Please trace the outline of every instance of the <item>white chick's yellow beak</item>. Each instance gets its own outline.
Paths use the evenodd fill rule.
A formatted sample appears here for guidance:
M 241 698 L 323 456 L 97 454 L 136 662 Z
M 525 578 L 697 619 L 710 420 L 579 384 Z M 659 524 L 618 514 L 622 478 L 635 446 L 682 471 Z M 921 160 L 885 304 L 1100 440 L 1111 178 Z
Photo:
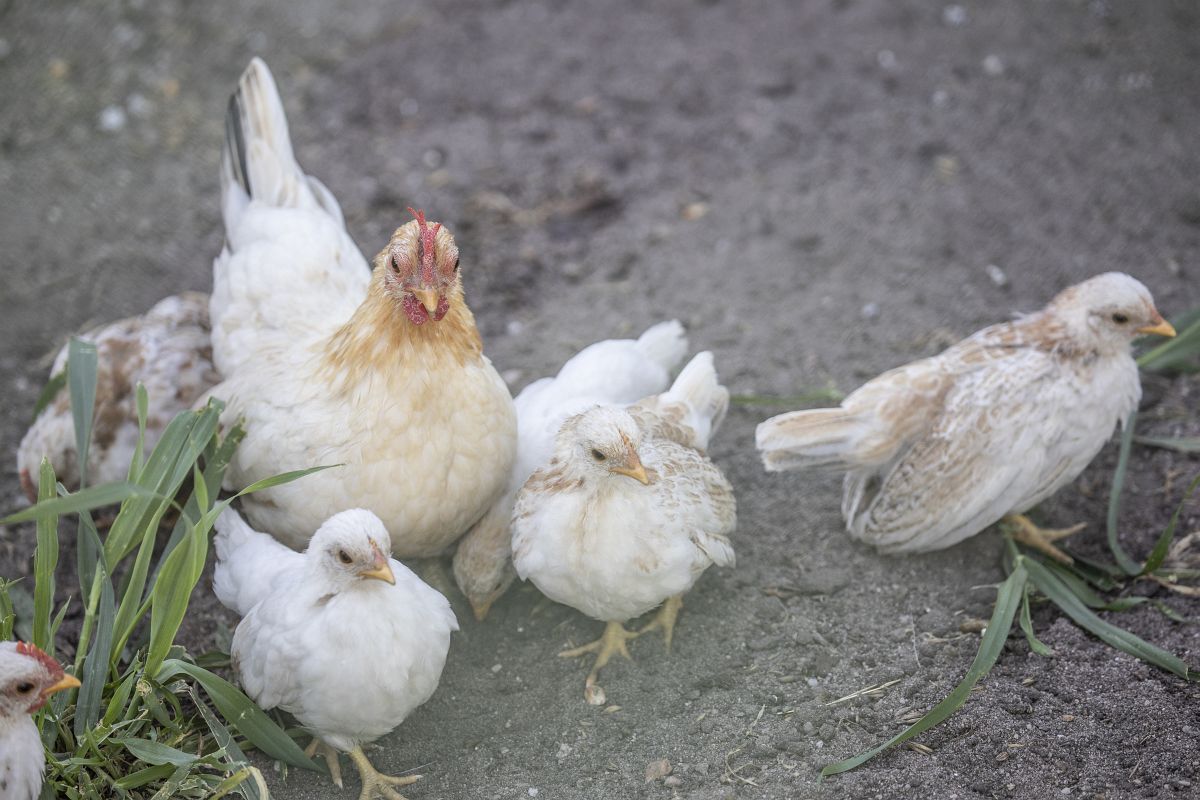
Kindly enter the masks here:
M 69 689 L 81 687 L 81 682 L 74 676 L 69 674 L 65 674 L 60 680 L 43 690 L 40 696 L 44 699 L 57 692 Z
M 1170 338 L 1176 336 L 1176 329 L 1156 312 L 1152 324 L 1141 328 L 1137 329 L 1137 333 L 1158 335 Z
M 644 485 L 650 485 L 651 481 L 635 450 L 630 450 L 629 456 L 625 465 L 612 466 L 610 469 L 611 472 L 630 477 L 638 481 Z
M 440 297 L 437 289 L 422 288 L 412 290 L 413 295 L 417 298 L 428 314 L 432 315 L 436 312 L 440 301 Z
M 372 566 L 357 573 L 360 578 L 382 580 L 391 585 L 395 585 L 395 578 L 388 560 L 388 556 L 381 551 L 376 543 L 373 540 L 371 544 L 374 555 L 374 558 Z

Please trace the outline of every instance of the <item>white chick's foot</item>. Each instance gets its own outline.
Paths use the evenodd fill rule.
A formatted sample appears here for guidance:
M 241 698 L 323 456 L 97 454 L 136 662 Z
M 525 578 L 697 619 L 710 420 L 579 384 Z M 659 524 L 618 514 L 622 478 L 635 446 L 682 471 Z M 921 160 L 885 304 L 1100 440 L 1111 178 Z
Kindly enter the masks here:
M 1007 527 L 1011 538 L 1044 554 L 1065 565 L 1074 564 L 1073 558 L 1055 546 L 1053 542 L 1071 535 L 1083 529 L 1087 524 L 1082 523 L 1063 529 L 1047 529 L 1039 527 L 1023 514 L 1012 514 L 1005 517 L 1003 521 Z
M 384 798 L 384 800 L 407 800 L 401 794 L 392 787 L 411 785 L 421 779 L 422 775 L 402 776 L 392 776 L 383 774 L 376 770 L 367 758 L 360 745 L 347 753 L 358 770 L 362 784 L 359 800 L 375 800 L 375 798 Z
M 639 636 L 641 632 L 632 632 L 625 629 L 621 622 L 609 621 L 601 638 L 586 645 L 560 652 L 558 656 L 564 658 L 574 658 L 593 653 L 598 653 L 585 682 L 585 698 L 589 704 L 598 705 L 604 703 L 604 694 L 602 689 L 595 684 L 599 672 L 615 654 L 619 654 L 632 661 L 626 642 Z
M 339 789 L 344 788 L 339 761 L 339 753 L 336 749 L 325 743 L 316 736 L 312 740 L 303 753 L 311 759 L 320 749 L 320 754 L 326 761 L 332 781 Z
M 636 632 L 637 636 L 659 629 L 663 630 L 666 652 L 670 653 L 674 627 L 682 605 L 682 595 L 677 595 L 668 598 L 660 607 L 653 620 Z

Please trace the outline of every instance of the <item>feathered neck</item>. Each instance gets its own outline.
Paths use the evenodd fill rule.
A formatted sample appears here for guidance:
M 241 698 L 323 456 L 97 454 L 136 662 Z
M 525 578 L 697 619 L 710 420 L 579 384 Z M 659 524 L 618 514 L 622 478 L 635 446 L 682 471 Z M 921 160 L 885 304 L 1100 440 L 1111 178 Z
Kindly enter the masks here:
M 481 356 L 482 344 L 473 316 L 463 298 L 461 284 L 456 283 L 448 293 L 449 309 L 443 319 L 415 325 L 406 317 L 400 304 L 385 289 L 381 271 L 376 268 L 367 297 L 354 314 L 330 339 L 324 348 L 322 365 L 345 390 L 375 376 L 387 376 L 400 368 L 410 369 L 423 361 L 452 359 L 461 366 Z

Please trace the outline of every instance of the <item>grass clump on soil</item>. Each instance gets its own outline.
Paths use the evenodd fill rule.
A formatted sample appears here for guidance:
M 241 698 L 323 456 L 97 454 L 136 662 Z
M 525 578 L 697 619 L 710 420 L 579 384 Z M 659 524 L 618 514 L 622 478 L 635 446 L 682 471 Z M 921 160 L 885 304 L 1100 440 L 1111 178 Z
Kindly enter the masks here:
M 233 499 L 217 500 L 222 478 L 243 432 L 238 424 L 222 436 L 217 427 L 222 405 L 213 400 L 203 410 L 183 412 L 170 422 L 150 456 L 142 458 L 148 400 L 144 387 L 137 386 L 138 444 L 126 481 L 87 487 L 86 470 L 96 386 L 95 346 L 72 339 L 64 388 L 69 389 L 81 476 L 79 491 L 67 492 L 46 460 L 40 466 L 37 504 L 0 521 L 2 525 L 35 520 L 37 541 L 31 599 L 19 581 L 0 581 L 0 638 L 9 639 L 15 632 L 62 661 L 81 682 L 80 689 L 56 694 L 36 718 L 47 754 L 47 774 L 41 797 L 86 800 L 104 798 L 218 798 L 234 792 L 250 800 L 270 797 L 260 772 L 248 763 L 242 748 L 253 747 L 286 764 L 318 770 L 286 732 L 233 685 L 199 664 L 174 641 L 206 562 L 213 522 Z M 75 576 L 79 584 L 55 611 L 61 516 L 77 514 Z M 70 644 L 59 633 L 70 604 L 82 603 L 82 624 Z M 103 540 L 89 512 L 117 503 L 121 506 Z M 242 494 L 287 482 L 314 471 L 306 470 L 273 477 L 250 486 Z M 157 547 L 159 527 L 171 511 L 178 515 L 165 546 Z
M 1135 436 L 1136 412 L 1131 415 L 1124 428 L 1107 511 L 1107 539 L 1115 564 L 1091 561 L 1074 554 L 1075 564 L 1067 566 L 1019 548 L 1010 538 L 1006 541 L 1004 565 L 1008 577 L 999 585 L 993 613 L 982 636 L 977 654 L 960 683 L 941 701 L 898 735 L 875 747 L 850 758 L 825 766 L 819 774 L 823 778 L 853 770 L 895 745 L 904 743 L 943 722 L 965 704 L 976 684 L 993 668 L 1016 621 L 1033 652 L 1047 658 L 1055 653 L 1034 634 L 1030 610 L 1031 595 L 1036 591 L 1086 630 L 1109 645 L 1187 680 L 1200 681 L 1200 672 L 1180 658 L 1101 618 L 1097 611 L 1122 611 L 1148 603 L 1176 622 L 1186 621 L 1165 604 L 1144 595 L 1125 595 L 1108 601 L 1101 592 L 1114 592 L 1139 579 L 1149 579 L 1169 589 L 1188 595 L 1200 594 L 1194 587 L 1179 583 L 1181 578 L 1200 578 L 1200 570 L 1162 569 L 1185 506 L 1200 484 L 1200 474 L 1190 483 L 1170 520 L 1144 562 L 1138 563 L 1123 549 L 1118 540 L 1119 508 L 1133 441 L 1187 453 L 1200 451 L 1200 440 L 1186 438 L 1174 439 Z M 1138 364 L 1144 371 L 1173 372 L 1200 372 L 1200 309 L 1193 310 L 1174 322 L 1180 335 L 1138 357 Z

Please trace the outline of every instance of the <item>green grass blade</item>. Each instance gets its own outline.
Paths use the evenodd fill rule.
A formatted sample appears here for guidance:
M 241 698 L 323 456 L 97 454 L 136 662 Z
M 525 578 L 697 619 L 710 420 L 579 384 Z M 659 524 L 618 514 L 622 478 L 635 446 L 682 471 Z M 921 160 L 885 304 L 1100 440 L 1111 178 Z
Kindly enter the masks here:
M 31 423 L 37 419 L 40 415 L 57 397 L 67 383 L 69 365 L 64 370 L 52 376 L 44 386 L 35 403 Z
M 1022 594 L 1021 606 L 1019 616 L 1019 624 L 1032 651 L 1043 657 L 1054 657 L 1054 651 L 1038 639 L 1034 632 L 1031 619 L 1028 584 L 1026 585 Z
M 253 483 L 237 493 L 234 497 L 238 497 L 291 482 L 308 475 L 328 469 L 343 466 L 341 463 L 333 465 L 325 465 L 287 472 L 272 476 Z
M 37 518 L 34 569 L 33 643 L 53 657 L 55 651 L 51 629 L 51 617 L 55 591 L 55 571 L 57 567 L 59 551 L 58 532 L 58 514 L 45 511 L 53 500 L 56 484 L 54 471 L 47 459 L 43 458 L 40 466 L 38 488 L 38 502 L 32 509 L 43 509 Z
M 77 459 L 80 477 L 80 488 L 86 487 L 88 459 L 95 403 L 97 376 L 97 350 L 94 344 L 73 337 L 68 344 L 68 371 L 67 376 L 76 443 Z
M 198 760 L 198 756 L 182 751 L 159 742 L 137 738 L 114 738 L 112 741 L 123 746 L 135 757 L 148 764 L 155 766 L 169 764 L 175 766 L 184 766 L 192 764 Z
M 995 607 L 975 658 L 963 679 L 947 696 L 913 725 L 883 744 L 851 758 L 824 767 L 820 773 L 822 778 L 851 770 L 865 763 L 888 748 L 912 738 L 944 721 L 965 703 L 975 685 L 992 667 L 1001 653 L 1024 593 L 1026 573 L 1022 558 L 1018 560 L 1011 575 L 999 586 Z
M 79 690 L 73 726 L 77 739 L 94 727 L 99 719 L 103 693 L 108 680 L 111 655 L 115 602 L 112 584 L 106 572 L 100 568 L 93 579 L 100 584 L 94 639 L 84 661 L 82 672 L 78 675 L 82 684 Z
M 103 560 L 103 546 L 93 519 L 89 511 L 83 511 L 78 513 L 78 522 L 76 532 L 76 567 L 78 578 L 78 584 L 81 589 L 92 586 L 97 566 Z M 107 564 L 103 565 L 107 573 Z
M 136 389 L 136 410 L 138 429 L 138 433 L 135 451 L 130 467 L 129 478 L 130 482 L 137 482 L 145 463 L 145 436 L 149 399 L 144 384 L 138 382 Z
M 1026 565 L 1030 579 L 1037 589 L 1075 621 L 1078 625 L 1114 647 L 1145 661 L 1186 679 L 1190 679 L 1190 670 L 1186 663 L 1174 655 L 1143 640 L 1139 637 L 1102 619 L 1087 607 L 1055 573 L 1033 560 L 1027 560 Z
M 203 570 L 208 548 L 207 533 L 212 524 L 202 521 L 194 526 L 182 543 L 173 550 L 166 560 L 151 589 L 151 631 L 146 670 L 150 674 L 155 674 L 170 650 L 187 609 L 191 596 Z
M 35 505 L 1 519 L 0 525 L 10 525 L 33 520 L 44 514 L 64 515 L 82 512 L 113 505 L 130 498 L 165 499 L 139 486 L 122 482 L 117 482 L 91 487 L 59 497 L 42 501 Z
M 218 746 L 224 751 L 227 764 L 233 768 L 249 763 L 248 759 L 236 742 L 232 734 L 201 698 L 193 685 L 188 685 L 189 692 L 195 706 L 208 727 Z M 245 774 L 247 767 L 243 767 L 229 776 L 214 793 L 214 798 L 235 789 L 245 800 L 267 800 L 269 793 L 259 774 L 255 780 L 247 781 Z
M 293 740 L 244 694 L 232 684 L 210 672 L 187 662 L 175 659 L 169 659 L 164 662 L 157 675 L 158 681 L 165 681 L 180 673 L 189 675 L 200 684 L 226 721 L 257 748 L 270 757 L 294 766 L 319 772 L 322 771 Z
M 1170 545 L 1173 540 L 1180 516 L 1192 495 L 1200 484 L 1200 475 L 1196 476 L 1186 490 L 1180 502 L 1140 571 L 1138 575 L 1144 575 L 1152 573 L 1160 567 L 1169 551 Z
M 793 408 L 803 406 L 834 405 L 838 404 L 845 398 L 845 394 L 832 386 L 804 391 L 798 394 L 781 396 L 769 395 L 731 395 L 730 403 L 736 406 L 773 406 Z
M 1200 453 L 1200 437 L 1185 437 L 1173 438 L 1136 436 L 1135 441 L 1141 444 L 1154 447 L 1173 450 L 1185 453 Z
M 133 772 L 116 780 L 113 784 L 114 788 L 125 790 L 135 789 L 153 782 L 165 779 L 174 773 L 175 769 L 173 765 L 167 764 L 147 768 Z
M 1136 426 L 1137 413 L 1135 409 L 1126 420 L 1122 433 L 1118 461 L 1111 487 L 1106 522 L 1107 538 L 1110 549 L 1119 567 L 1128 575 L 1136 575 L 1141 569 L 1140 565 L 1129 556 L 1118 541 L 1118 522 L 1120 506 L 1120 498 L 1125 481 L 1134 431 Z

